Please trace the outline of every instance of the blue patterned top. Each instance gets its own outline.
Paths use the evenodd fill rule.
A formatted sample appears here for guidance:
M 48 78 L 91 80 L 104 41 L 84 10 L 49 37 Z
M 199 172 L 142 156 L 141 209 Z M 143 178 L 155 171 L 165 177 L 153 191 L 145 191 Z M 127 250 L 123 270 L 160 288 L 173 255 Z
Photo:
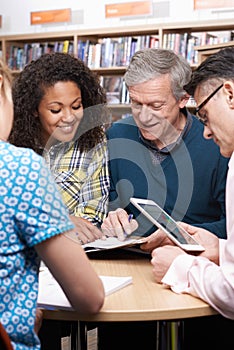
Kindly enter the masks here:
M 34 249 L 35 245 L 47 239 L 72 228 L 73 224 L 69 221 L 67 210 L 64 205 L 55 184 L 43 159 L 31 150 L 23 148 L 19 148 L 4 142 L 0 141 L 0 263 L 0 319 L 11 339 L 14 349 L 20 350 L 33 349 L 40 349 L 40 342 L 34 331 L 34 325 L 38 291 L 38 273 L 40 261 Z

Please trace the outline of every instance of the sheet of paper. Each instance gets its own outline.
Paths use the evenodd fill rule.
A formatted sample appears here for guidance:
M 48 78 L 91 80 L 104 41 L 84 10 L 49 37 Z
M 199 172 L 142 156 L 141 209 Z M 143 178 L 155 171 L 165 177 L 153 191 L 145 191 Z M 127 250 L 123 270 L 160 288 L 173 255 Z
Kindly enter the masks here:
M 54 278 L 46 266 L 40 267 L 39 280 L 38 307 L 49 309 L 59 309 L 72 310 L 71 305 L 60 286 Z M 106 297 L 107 296 L 132 283 L 132 276 L 99 276 L 102 280 L 104 287 Z
M 112 249 L 130 246 L 143 243 L 144 239 L 144 238 L 136 237 L 132 238 L 128 238 L 123 241 L 121 241 L 116 237 L 108 237 L 104 240 L 102 239 L 98 239 L 92 242 L 82 245 L 82 246 L 86 252 L 97 251 L 99 250 Z

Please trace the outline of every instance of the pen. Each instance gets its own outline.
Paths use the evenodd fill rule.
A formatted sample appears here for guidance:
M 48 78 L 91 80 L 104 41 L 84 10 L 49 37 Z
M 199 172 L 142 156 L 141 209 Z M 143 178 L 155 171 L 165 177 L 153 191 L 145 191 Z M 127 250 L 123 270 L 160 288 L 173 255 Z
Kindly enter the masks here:
M 129 214 L 128 219 L 129 224 L 133 218 L 133 214 Z M 128 237 L 128 235 L 124 230 L 124 238 Z

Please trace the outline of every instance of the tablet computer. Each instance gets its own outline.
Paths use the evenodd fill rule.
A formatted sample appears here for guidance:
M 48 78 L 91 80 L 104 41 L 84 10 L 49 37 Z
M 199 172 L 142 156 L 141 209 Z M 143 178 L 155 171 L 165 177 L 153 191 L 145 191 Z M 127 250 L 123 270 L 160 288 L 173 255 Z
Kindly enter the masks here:
M 159 228 L 163 230 L 173 242 L 183 249 L 187 251 L 204 251 L 205 249 L 183 228 L 167 213 L 156 203 L 152 200 L 136 198 L 130 198 L 130 202 L 141 212 L 154 224 Z

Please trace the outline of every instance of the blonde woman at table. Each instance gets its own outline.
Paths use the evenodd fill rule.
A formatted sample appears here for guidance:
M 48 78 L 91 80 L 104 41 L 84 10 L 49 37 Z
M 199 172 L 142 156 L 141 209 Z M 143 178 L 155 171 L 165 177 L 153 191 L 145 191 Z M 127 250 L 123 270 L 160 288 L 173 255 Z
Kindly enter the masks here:
M 97 313 L 103 305 L 104 299 L 104 290 L 101 280 L 93 269 L 81 246 L 70 239 L 70 235 L 75 234 L 73 224 L 70 220 L 60 194 L 48 169 L 44 162 L 43 158 L 30 149 L 15 147 L 7 142 L 13 120 L 13 108 L 11 90 L 11 75 L 4 65 L 0 60 L 0 196 L 0 210 L 1 214 L 0 225 L 0 275 L 1 297 L 0 320 L 10 337 L 14 350 L 40 349 L 40 341 L 34 330 L 38 290 L 38 275 L 40 260 L 43 260 L 61 286 L 74 308 L 80 312 Z

